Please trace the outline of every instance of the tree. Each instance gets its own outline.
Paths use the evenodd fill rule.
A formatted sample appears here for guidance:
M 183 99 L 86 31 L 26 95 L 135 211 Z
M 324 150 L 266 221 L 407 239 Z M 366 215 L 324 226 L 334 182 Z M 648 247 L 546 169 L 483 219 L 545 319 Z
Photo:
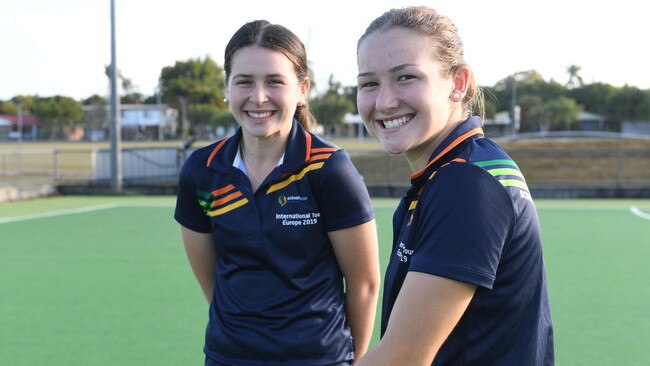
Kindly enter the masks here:
M 538 121 L 540 131 L 561 130 L 563 129 L 570 130 L 577 125 L 580 108 L 578 104 L 572 99 L 564 97 L 559 97 L 559 98 L 548 101 L 532 109 L 530 113 L 531 119 Z
M 108 131 L 110 127 L 108 117 L 108 100 L 104 97 L 96 94 L 81 101 L 85 111 L 84 115 L 86 122 L 87 131 L 94 131 L 101 130 Z
M 207 105 L 222 109 L 227 109 L 227 105 L 223 102 L 225 86 L 224 72 L 222 68 L 208 56 L 203 59 L 190 59 L 186 61 L 177 61 L 174 66 L 163 67 L 160 77 L 161 93 L 164 101 L 180 110 L 182 125 L 181 131 L 182 137 L 187 137 L 191 131 L 190 120 L 188 112 L 194 105 Z
M 18 109 L 15 103 L 11 101 L 0 101 L 0 114 L 11 115 L 15 115 L 18 113 Z
M 142 93 L 138 92 L 136 87 L 133 83 L 131 79 L 126 77 L 118 69 L 117 76 L 120 80 L 123 93 L 120 97 L 120 104 L 139 104 L 144 103 L 145 97 Z M 105 65 L 105 72 L 106 76 L 110 78 L 110 67 Z
M 236 124 L 236 122 L 230 111 L 218 108 L 214 106 L 206 104 L 199 104 L 191 106 L 188 110 L 188 117 L 193 123 L 194 128 L 199 135 L 206 134 L 205 138 L 212 138 L 212 135 L 216 127 L 221 126 L 225 127 L 231 125 Z
M 36 99 L 33 108 L 33 113 L 43 124 L 43 128 L 49 132 L 51 140 L 64 135 L 66 131 L 70 131 L 83 123 L 84 117 L 82 110 L 81 103 L 69 97 L 59 96 L 53 96 L 55 97 L 41 98 Z
M 576 65 L 571 64 L 567 69 L 567 73 L 569 74 L 569 79 L 567 82 L 565 86 L 570 89 L 577 86 L 581 86 L 584 84 L 582 78 L 579 74 L 581 67 Z
M 323 95 L 312 100 L 311 106 L 314 113 L 319 124 L 326 126 L 335 126 L 343 123 L 345 114 L 355 111 L 355 106 L 342 91 L 343 89 L 340 83 L 335 81 L 331 74 L 328 81 L 328 89 Z

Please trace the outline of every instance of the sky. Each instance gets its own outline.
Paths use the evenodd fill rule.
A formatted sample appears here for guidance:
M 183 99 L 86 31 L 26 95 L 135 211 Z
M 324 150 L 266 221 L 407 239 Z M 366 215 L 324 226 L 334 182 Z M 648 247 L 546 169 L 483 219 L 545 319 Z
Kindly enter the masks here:
M 223 51 L 232 34 L 247 21 L 264 19 L 284 25 L 298 35 L 305 43 L 318 90 L 325 91 L 330 74 L 343 85 L 356 85 L 356 42 L 371 21 L 390 8 L 414 5 L 429 5 L 452 19 L 458 28 L 465 47 L 465 57 L 480 85 L 490 86 L 516 72 L 530 70 L 538 71 L 545 80 L 568 81 L 567 67 L 576 64 L 585 83 L 601 82 L 617 86 L 628 85 L 650 90 L 650 25 L 642 0 L 628 0 L 588 2 L 581 0 L 511 0 L 495 1 L 473 0 L 421 0 L 417 2 L 402 0 L 329 0 L 325 1 L 261 0 L 115 0 L 116 64 L 123 76 L 131 80 L 137 91 L 147 96 L 154 94 L 161 69 L 177 62 L 209 56 L 223 66 Z M 68 96 L 80 100 L 95 94 L 109 96 L 109 82 L 103 70 L 111 61 L 110 0 L 2 0 L 0 17 L 0 100 L 7 100 L 17 95 Z

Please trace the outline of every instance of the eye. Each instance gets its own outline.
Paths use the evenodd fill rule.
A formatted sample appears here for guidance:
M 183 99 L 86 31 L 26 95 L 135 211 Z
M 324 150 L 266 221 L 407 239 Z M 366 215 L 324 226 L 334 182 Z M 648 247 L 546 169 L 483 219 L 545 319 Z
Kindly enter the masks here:
M 280 79 L 269 79 L 267 82 L 268 84 L 273 85 L 282 85 L 284 84 L 282 80 Z
M 252 81 L 247 79 L 241 79 L 237 81 L 236 80 L 236 85 L 238 85 L 247 86 L 252 84 Z
M 366 81 L 364 82 L 359 82 L 358 85 L 359 89 L 363 89 L 375 87 L 379 84 L 378 83 L 374 81 Z
M 406 74 L 408 75 L 403 75 L 399 76 L 397 80 L 398 82 L 402 81 L 406 81 L 417 78 L 413 75 L 410 75 Z

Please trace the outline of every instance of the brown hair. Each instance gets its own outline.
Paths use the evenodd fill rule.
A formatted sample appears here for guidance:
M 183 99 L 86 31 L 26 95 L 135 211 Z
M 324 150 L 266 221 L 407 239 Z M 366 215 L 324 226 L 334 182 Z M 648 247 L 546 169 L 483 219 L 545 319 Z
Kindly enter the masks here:
M 453 77 L 460 68 L 467 65 L 464 59 L 463 43 L 454 24 L 448 17 L 440 15 L 436 10 L 423 6 L 418 6 L 389 10 L 379 17 L 372 21 L 358 41 L 357 50 L 365 38 L 376 31 L 384 31 L 394 28 L 402 28 L 414 31 L 429 38 L 435 59 L 442 64 L 443 68 L 448 74 L 444 76 Z M 469 68 L 469 79 L 466 93 L 463 99 L 463 111 L 469 114 L 477 114 L 484 117 L 484 102 L 482 90 L 477 84 L 473 72 Z
M 224 66 L 226 81 L 228 83 L 232 67 L 232 58 L 235 52 L 241 48 L 253 45 L 270 49 L 279 52 L 289 59 L 292 63 L 297 76 L 300 82 L 304 82 L 309 78 L 310 72 L 308 66 L 306 52 L 304 45 L 296 35 L 285 27 L 277 24 L 272 24 L 265 20 L 256 20 L 245 24 L 237 30 L 230 40 L 226 47 L 224 57 Z M 316 124 L 316 120 L 309 107 L 308 100 L 306 100 L 305 104 L 297 107 L 294 117 L 298 120 L 305 129 L 309 130 Z

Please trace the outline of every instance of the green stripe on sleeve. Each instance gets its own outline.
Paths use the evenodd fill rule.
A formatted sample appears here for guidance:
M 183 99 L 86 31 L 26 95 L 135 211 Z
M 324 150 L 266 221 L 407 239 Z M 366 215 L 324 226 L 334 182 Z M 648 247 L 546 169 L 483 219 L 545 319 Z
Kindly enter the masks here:
M 495 160 L 492 160 L 475 162 L 472 164 L 482 167 L 497 165 L 510 165 L 515 167 L 518 168 L 517 164 L 514 161 L 506 159 L 499 159 Z
M 519 180 L 513 179 L 505 179 L 503 180 L 499 180 L 504 187 L 514 186 L 515 187 L 521 188 L 527 191 L 529 191 L 528 187 L 527 187 L 526 183 Z
M 486 170 L 493 176 L 497 176 L 506 175 L 516 176 L 521 178 L 524 179 L 523 175 L 520 171 L 516 169 L 506 168 L 497 168 L 495 169 L 490 169 Z

